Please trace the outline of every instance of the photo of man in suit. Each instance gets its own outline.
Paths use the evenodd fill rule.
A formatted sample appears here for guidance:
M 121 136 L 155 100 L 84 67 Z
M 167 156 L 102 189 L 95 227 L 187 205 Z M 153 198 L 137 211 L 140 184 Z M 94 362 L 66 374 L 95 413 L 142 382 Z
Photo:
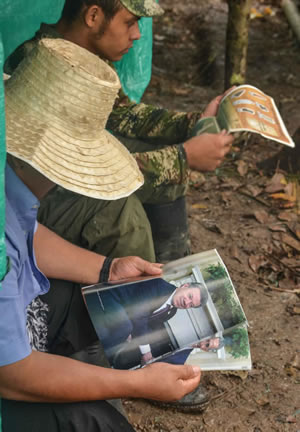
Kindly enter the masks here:
M 225 344 L 224 339 L 223 337 L 213 337 L 213 338 L 202 340 L 204 341 L 201 341 L 197 344 L 193 345 L 194 348 L 198 348 L 206 352 L 211 352 L 209 351 L 215 352 L 220 349 L 224 347 Z
M 172 318 L 176 313 L 178 309 L 185 309 L 203 307 L 208 301 L 208 290 L 202 283 L 187 283 L 178 287 L 160 278 L 154 278 L 149 280 L 139 281 L 112 288 L 98 291 L 92 296 L 85 296 L 97 332 L 112 366 L 116 368 L 125 369 L 145 364 L 160 355 L 174 350 L 170 342 L 164 323 Z M 94 300 L 97 295 L 97 301 Z
M 229 338 L 217 337 L 212 338 L 206 339 L 199 342 L 191 345 L 191 347 L 186 348 L 174 353 L 162 360 L 163 361 L 168 363 L 177 364 L 184 364 L 191 353 L 195 348 L 197 348 L 204 352 L 216 352 L 225 346 L 225 341 L 223 340 Z

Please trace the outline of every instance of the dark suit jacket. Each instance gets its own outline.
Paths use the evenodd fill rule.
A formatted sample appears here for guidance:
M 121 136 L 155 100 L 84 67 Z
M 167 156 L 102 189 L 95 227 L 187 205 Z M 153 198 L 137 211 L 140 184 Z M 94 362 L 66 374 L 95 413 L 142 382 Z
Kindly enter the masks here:
M 168 312 L 152 314 L 155 310 L 162 306 L 169 297 L 175 291 L 176 287 L 160 278 L 141 281 L 98 292 L 98 306 L 100 303 L 100 312 L 98 309 L 96 329 L 105 349 L 109 350 L 123 343 L 127 338 L 131 334 L 138 345 L 148 344 L 152 342 L 150 327 L 158 328 L 165 321 L 171 318 L 176 313 L 177 309 L 173 307 Z

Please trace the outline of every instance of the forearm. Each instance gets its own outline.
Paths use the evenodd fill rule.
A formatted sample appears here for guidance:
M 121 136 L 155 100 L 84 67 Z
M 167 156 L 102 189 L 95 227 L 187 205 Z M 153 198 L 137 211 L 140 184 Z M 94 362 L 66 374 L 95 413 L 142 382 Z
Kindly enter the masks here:
M 107 128 L 113 132 L 126 137 L 137 138 L 153 143 L 168 145 L 185 141 L 189 135 L 196 122 L 201 116 L 201 112 L 193 112 L 187 113 L 168 110 L 149 105 L 142 104 L 135 104 L 131 103 L 126 105 L 120 105 L 115 107 L 108 119 Z
M 141 385 L 141 374 L 137 374 L 138 371 L 123 371 L 100 367 L 76 361 L 66 357 L 58 356 L 33 351 L 31 355 L 20 361 L 0 368 L 0 396 L 9 399 L 36 402 L 70 402 L 107 399 L 123 397 L 132 397 L 139 394 L 139 388 Z
M 90 251 L 78 247 L 63 239 L 39 223 L 34 238 L 34 248 L 38 266 L 45 275 L 50 278 L 69 280 L 80 283 L 90 284 L 97 283 L 99 279 L 99 273 L 102 267 L 105 257 Z
M 169 365 L 165 363 L 157 363 L 135 371 L 127 371 L 104 368 L 79 362 L 65 357 L 32 351 L 31 355 L 22 360 L 7 366 L 0 367 L 0 397 L 19 401 L 56 403 L 98 400 L 127 397 L 148 398 L 159 400 L 174 400 L 182 398 L 185 394 L 190 392 L 200 383 L 200 369 L 188 365 L 182 366 Z

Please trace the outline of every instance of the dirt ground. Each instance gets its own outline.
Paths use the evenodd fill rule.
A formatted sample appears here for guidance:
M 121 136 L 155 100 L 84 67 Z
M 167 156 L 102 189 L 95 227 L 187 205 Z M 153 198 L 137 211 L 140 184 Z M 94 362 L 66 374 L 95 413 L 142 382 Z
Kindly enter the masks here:
M 190 230 L 193 252 L 217 248 L 229 271 L 249 321 L 249 332 L 253 369 L 247 374 L 204 372 L 202 381 L 211 399 L 203 412 L 184 413 L 173 409 L 160 408 L 140 400 L 124 401 L 129 417 L 137 431 L 180 432 L 233 432 L 300 431 L 299 363 L 300 353 L 299 323 L 300 305 L 300 232 L 299 225 L 300 205 L 299 190 L 296 198 L 297 176 L 279 170 L 274 178 L 275 170 L 266 172 L 258 168 L 258 163 L 282 150 L 282 146 L 253 135 L 247 139 L 237 141 L 229 157 L 215 173 L 204 175 L 192 175 L 188 203 Z M 201 108 L 216 95 L 223 92 L 224 51 L 227 13 L 227 2 L 219 0 L 186 0 L 183 4 L 177 0 L 160 0 L 166 11 L 165 16 L 154 23 L 154 39 L 153 78 L 143 100 L 147 102 L 178 110 L 186 111 Z M 300 125 L 299 105 L 300 101 L 300 51 L 277 1 L 253 3 L 256 10 L 250 26 L 247 82 L 260 88 L 274 98 L 291 135 Z M 282 185 L 283 177 L 288 184 Z M 207 65 L 208 57 L 212 62 Z M 277 192 L 283 194 L 271 196 Z

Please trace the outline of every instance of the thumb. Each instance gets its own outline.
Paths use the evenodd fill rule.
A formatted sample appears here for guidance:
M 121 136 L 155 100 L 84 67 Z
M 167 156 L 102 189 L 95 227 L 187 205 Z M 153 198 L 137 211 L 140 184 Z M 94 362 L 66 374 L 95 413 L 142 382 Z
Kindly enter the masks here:
M 201 374 L 201 369 L 197 366 L 188 365 L 184 365 L 181 367 L 181 371 L 179 379 L 186 380 L 190 380 L 196 378 L 200 378 Z
M 201 371 L 199 367 L 195 366 L 187 365 L 183 365 L 184 369 L 182 371 L 182 375 L 180 379 L 179 380 L 184 389 L 185 393 L 189 393 L 192 391 L 199 385 L 201 376 Z
M 228 131 L 226 129 L 222 129 L 220 133 L 219 134 L 223 136 L 224 136 L 228 135 Z

